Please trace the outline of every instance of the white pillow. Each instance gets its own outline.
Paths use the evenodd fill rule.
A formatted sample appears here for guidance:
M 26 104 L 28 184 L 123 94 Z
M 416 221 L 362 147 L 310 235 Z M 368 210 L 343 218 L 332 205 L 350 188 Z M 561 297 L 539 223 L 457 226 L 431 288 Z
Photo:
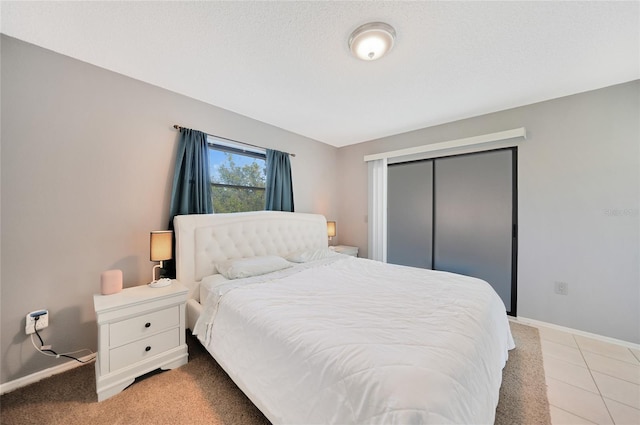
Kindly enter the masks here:
M 245 278 L 265 274 L 293 266 L 288 261 L 281 257 L 275 256 L 260 256 L 255 257 L 235 259 L 224 261 L 216 264 L 217 271 L 228 279 L 234 279 Z
M 322 248 L 318 249 L 304 250 L 294 252 L 287 255 L 286 260 L 296 263 L 303 263 L 318 260 L 337 255 L 340 255 L 334 251 L 327 248 Z

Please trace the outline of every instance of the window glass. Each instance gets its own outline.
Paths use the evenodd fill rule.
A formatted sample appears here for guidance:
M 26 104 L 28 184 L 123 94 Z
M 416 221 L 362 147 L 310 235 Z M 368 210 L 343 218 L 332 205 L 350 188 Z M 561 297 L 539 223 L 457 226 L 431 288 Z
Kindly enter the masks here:
M 266 156 L 264 150 L 251 148 L 251 150 L 244 146 L 209 136 L 209 163 L 211 179 L 212 200 L 215 213 L 224 213 L 263 210 L 265 205 Z

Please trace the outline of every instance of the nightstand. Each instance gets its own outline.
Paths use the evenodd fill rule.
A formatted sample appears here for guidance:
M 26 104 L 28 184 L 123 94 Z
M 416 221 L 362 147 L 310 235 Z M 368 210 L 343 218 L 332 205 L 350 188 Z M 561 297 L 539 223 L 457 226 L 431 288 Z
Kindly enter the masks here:
M 359 248 L 357 247 L 341 245 L 336 245 L 338 246 L 333 246 L 329 248 L 338 253 L 356 257 L 358 256 L 358 252 Z
M 94 295 L 94 306 L 97 318 L 98 330 L 98 352 L 95 366 L 98 401 L 102 401 L 118 393 L 131 384 L 138 377 L 159 368 L 164 369 L 171 369 L 187 364 L 188 358 L 185 331 L 185 311 L 188 289 L 174 280 L 171 285 L 161 288 L 152 288 L 146 285 L 127 288 L 116 294 L 108 295 Z

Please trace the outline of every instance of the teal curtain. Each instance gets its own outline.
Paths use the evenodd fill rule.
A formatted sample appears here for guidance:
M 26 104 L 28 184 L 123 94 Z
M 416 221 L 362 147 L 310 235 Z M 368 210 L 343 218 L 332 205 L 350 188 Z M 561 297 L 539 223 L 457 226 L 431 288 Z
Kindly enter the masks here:
M 266 163 L 267 171 L 266 176 L 265 201 L 265 210 L 294 212 L 294 206 L 290 159 L 288 153 L 267 149 L 266 152 Z
M 176 159 L 170 208 L 170 229 L 173 229 L 173 219 L 176 215 L 213 213 L 213 208 L 211 194 L 211 187 L 209 171 L 207 137 L 205 133 L 196 130 L 181 128 L 179 144 Z
M 170 207 L 169 229 L 174 230 L 173 219 L 176 215 L 213 213 L 209 170 L 207 137 L 206 133 L 190 129 L 180 128 L 180 135 L 176 159 Z M 164 262 L 164 268 L 161 272 L 162 277 L 176 278 L 175 258 Z M 174 234 L 173 250 L 175 254 L 175 236 Z

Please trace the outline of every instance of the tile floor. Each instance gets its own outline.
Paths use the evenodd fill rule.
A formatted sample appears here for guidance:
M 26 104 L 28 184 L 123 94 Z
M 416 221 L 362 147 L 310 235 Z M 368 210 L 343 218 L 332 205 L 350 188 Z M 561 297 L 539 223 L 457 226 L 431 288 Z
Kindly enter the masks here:
M 595 424 L 640 425 L 640 350 L 633 349 L 545 327 L 539 327 L 552 425 L 571 424 Z

